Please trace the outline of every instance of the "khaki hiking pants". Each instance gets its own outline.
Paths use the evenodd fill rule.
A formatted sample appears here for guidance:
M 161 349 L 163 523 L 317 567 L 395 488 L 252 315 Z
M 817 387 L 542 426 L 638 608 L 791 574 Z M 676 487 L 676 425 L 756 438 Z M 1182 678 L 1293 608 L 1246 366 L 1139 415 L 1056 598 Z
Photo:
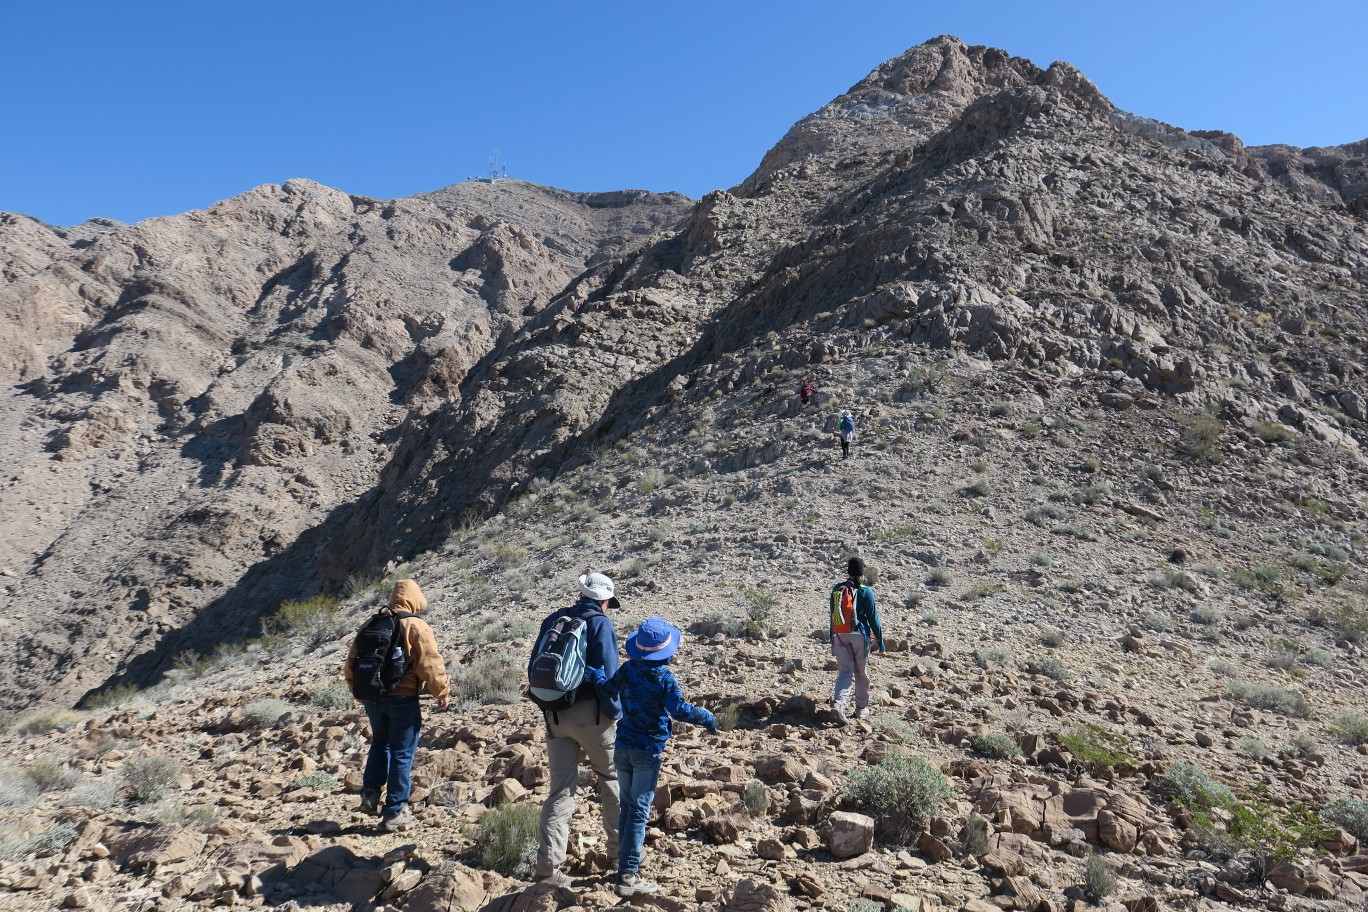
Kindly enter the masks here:
M 597 721 L 598 707 L 596 699 L 585 699 L 553 716 L 547 712 L 549 793 L 541 811 L 539 844 L 536 867 L 536 879 L 543 879 L 557 872 L 565 862 L 571 820 L 575 811 L 575 797 L 581 759 L 587 759 L 598 780 L 601 811 L 606 839 L 606 853 L 610 863 L 615 863 L 618 853 L 619 789 L 614 757 L 616 722 L 604 718 Z
M 835 684 L 834 705 L 845 712 L 853 689 L 856 711 L 868 705 L 870 693 L 870 680 L 867 673 L 867 662 L 870 644 L 864 633 L 858 632 L 833 634 L 832 652 L 838 663 L 838 671 Z

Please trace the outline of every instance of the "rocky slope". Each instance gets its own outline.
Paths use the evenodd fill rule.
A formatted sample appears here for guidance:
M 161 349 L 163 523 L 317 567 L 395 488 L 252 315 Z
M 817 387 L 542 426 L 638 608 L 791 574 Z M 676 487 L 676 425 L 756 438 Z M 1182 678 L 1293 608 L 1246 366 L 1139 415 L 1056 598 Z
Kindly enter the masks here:
M 56 231 L 18 218 L 7 223 L 5 309 L 29 319 L 28 349 L 6 343 L 14 378 L 2 440 L 17 471 L 2 495 L 19 670 L 5 670 L 8 707 L 31 707 L 6 737 L 4 908 L 387 904 L 405 909 L 598 907 L 615 901 L 595 872 L 593 819 L 577 817 L 572 893 L 539 889 L 483 871 L 465 826 L 493 805 L 537 800 L 543 751 L 535 713 L 515 696 L 528 633 L 588 566 L 617 576 L 627 605 L 619 626 L 662 613 L 692 631 L 678 671 L 692 700 L 736 712 L 737 727 L 715 739 L 679 734 L 648 850 L 670 909 L 846 908 L 857 899 L 914 910 L 1085 908 L 1087 855 L 1115 869 L 1114 909 L 1357 909 L 1368 883 L 1350 809 L 1365 787 L 1364 430 L 1365 149 L 1247 149 L 1226 133 L 1192 133 L 1114 109 L 1081 74 L 940 37 L 887 64 L 789 132 L 744 184 L 699 202 L 617 193 L 588 198 L 516 184 L 470 185 L 386 204 L 291 181 L 177 220 Z M 354 812 L 364 716 L 328 695 L 348 632 L 400 572 L 420 580 L 466 698 L 453 714 L 432 717 L 419 758 L 421 830 L 383 837 Z M 825 710 L 832 674 L 819 604 L 850 552 L 874 567 L 891 650 L 874 661 L 877 712 L 866 724 L 838 730 Z M 945 771 L 953 795 L 903 834 L 848 789 L 887 755 L 911 754 Z M 321 588 L 344 601 L 261 641 L 257 618 Z M 84 287 L 59 267 L 75 246 L 93 276 L 142 256 L 159 278 Z M 160 804 L 138 788 L 150 757 L 168 757 L 179 775 Z M 853 458 L 842 462 L 831 435 L 839 408 L 854 409 L 861 427 Z M 37 711 L 32 680 L 50 705 L 96 690 L 92 708 L 69 717 Z M 1174 791 L 1200 774 L 1231 793 L 1214 805 Z M 808 375 L 823 392 L 805 410 L 795 392 Z M 264 241 L 223 224 L 276 225 Z M 57 328 L 82 327 L 67 351 Z

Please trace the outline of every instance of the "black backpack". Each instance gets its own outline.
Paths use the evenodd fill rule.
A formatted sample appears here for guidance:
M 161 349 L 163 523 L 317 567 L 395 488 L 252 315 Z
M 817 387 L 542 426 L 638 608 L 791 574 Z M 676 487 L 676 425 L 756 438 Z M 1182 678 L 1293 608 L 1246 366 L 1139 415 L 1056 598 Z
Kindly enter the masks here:
M 584 679 L 584 672 L 587 665 L 588 619 L 595 616 L 603 616 L 601 612 L 591 612 L 584 615 L 561 614 L 538 641 L 528 668 L 529 696 L 541 709 L 552 711 L 567 709 L 576 702 L 577 692 Z
M 356 653 L 351 663 L 353 696 L 358 699 L 371 700 L 381 699 L 389 695 L 402 679 L 408 669 L 407 655 L 404 650 L 401 620 L 417 616 L 404 612 L 392 613 L 382 610 L 359 631 L 355 639 Z

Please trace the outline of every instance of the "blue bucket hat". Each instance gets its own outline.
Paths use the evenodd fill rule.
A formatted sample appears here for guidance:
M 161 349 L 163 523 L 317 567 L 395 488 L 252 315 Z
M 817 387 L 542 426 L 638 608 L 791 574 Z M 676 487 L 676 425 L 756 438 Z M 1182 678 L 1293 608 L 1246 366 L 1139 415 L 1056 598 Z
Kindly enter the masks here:
M 680 646 L 682 637 L 681 631 L 661 618 L 653 617 L 644 621 L 635 633 L 625 641 L 625 649 L 629 657 L 636 660 L 655 662 L 663 662 L 673 656 Z

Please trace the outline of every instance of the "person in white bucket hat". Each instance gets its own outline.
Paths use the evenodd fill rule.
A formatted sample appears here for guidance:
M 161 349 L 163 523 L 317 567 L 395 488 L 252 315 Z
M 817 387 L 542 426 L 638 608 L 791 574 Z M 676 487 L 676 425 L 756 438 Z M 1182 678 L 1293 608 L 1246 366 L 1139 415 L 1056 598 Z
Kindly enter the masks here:
M 576 809 L 575 796 L 581 758 L 587 759 L 598 780 L 600 803 L 606 840 L 604 865 L 611 864 L 618 854 L 618 826 L 620 814 L 618 776 L 613 755 L 617 722 L 623 713 L 619 699 L 600 698 L 588 678 L 568 699 L 573 701 L 567 707 L 544 710 L 547 732 L 549 793 L 541 809 L 535 879 L 568 886 L 569 878 L 561 869 L 566 862 L 570 823 Z M 585 666 L 613 676 L 619 666 L 616 629 L 605 611 L 620 609 L 612 578 L 596 571 L 578 577 L 578 599 L 572 606 L 553 612 L 545 618 L 531 652 L 534 660 L 547 633 L 565 617 L 584 620 Z

